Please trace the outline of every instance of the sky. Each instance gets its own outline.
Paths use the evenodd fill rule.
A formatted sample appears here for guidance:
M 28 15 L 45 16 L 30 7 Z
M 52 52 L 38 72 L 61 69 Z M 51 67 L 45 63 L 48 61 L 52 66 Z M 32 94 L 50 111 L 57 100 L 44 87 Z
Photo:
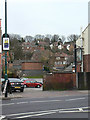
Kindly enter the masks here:
M 19 34 L 23 37 L 25 37 L 27 35 L 35 36 L 37 34 L 45 35 L 48 34 L 54 35 L 55 34 L 68 36 L 71 34 L 76 34 L 80 35 L 80 29 L 82 26 L 83 30 L 84 30 L 88 24 L 88 4 L 89 0 L 7 0 L 7 30 L 9 34 Z M 4 30 L 5 26 L 5 0 L 0 0 L 0 17 L 2 20 L 2 33 L 4 33 L 5 29 Z

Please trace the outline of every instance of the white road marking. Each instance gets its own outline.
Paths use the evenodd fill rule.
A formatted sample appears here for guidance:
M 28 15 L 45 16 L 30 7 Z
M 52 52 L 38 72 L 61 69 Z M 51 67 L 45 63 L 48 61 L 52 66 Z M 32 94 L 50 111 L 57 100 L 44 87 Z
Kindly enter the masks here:
M 8 116 L 15 116 L 20 115 L 31 114 L 40 113 L 53 112 L 57 112 L 59 109 L 55 110 L 51 110 L 41 111 L 31 112 L 23 113 L 11 114 L 5 115 Z
M 19 102 L 15 104 L 21 104 L 28 103 L 30 102 Z
M 4 119 L 6 116 L 0 116 L 0 120 Z
M 77 98 L 65 100 L 66 101 L 71 101 L 78 100 L 82 100 L 86 98 L 84 97 L 82 98 Z
M 63 100 L 45 100 L 43 101 L 30 101 L 30 103 L 35 103 L 38 102 L 36 103 L 41 102 L 58 102 Z
M 20 102 L 12 103 L 4 104 L 0 104 L 3 106 L 7 105 L 11 105 L 18 104 L 18 105 L 21 104 L 32 103 L 36 103 L 43 102 L 41 103 L 48 102 L 60 102 L 62 100 L 45 100 L 43 101 L 32 101 Z
M 2 104 L 2 106 L 13 105 L 16 103 L 9 103 L 7 104 Z M 1 105 L 0 104 L 0 106 L 1 106 Z
M 36 114 L 24 116 L 19 117 L 15 117 L 15 119 L 26 118 L 36 116 L 40 116 L 50 114 L 57 113 L 55 112 L 48 112 L 46 113 Z
M 31 101 L 19 102 L 14 103 L 2 104 L 0 106 L 10 105 L 19 104 L 17 105 L 21 104 L 32 103 L 39 103 L 52 102 L 59 102 L 64 101 L 62 100 L 44 100 L 40 101 Z M 82 100 L 87 98 L 84 97 L 82 98 L 78 98 L 70 99 L 63 100 L 65 101 L 69 101 Z
M 84 110 L 86 111 L 80 111 L 76 110 L 78 111 L 59 111 L 59 113 L 71 113 L 82 112 L 87 112 L 88 113 L 90 111 L 86 110 L 88 111 Z
M 81 108 L 79 108 L 79 111 L 83 111 L 83 109 Z
M 78 112 L 90 112 L 88 109 L 89 108 L 90 108 L 90 107 L 81 107 L 79 108 L 75 108 L 63 109 L 60 110 L 59 113 L 65 113 Z M 83 110 L 86 109 L 88 110 Z
M 81 110 L 83 110 L 83 111 L 84 112 L 88 112 L 88 110 L 88 108 L 90 108 L 90 107 L 78 107 L 80 108 L 72 108 L 60 109 L 48 110 L 44 111 L 40 111 L 30 112 L 24 113 L 10 114 L 4 116 L 15 116 L 26 115 L 30 114 L 28 115 L 32 114 L 35 115 L 36 114 L 40 114 L 54 112 L 58 112 L 62 113 L 67 112 L 74 112 L 72 111 L 77 112 L 82 112 Z M 82 109 L 87 109 L 87 110 L 85 110 Z

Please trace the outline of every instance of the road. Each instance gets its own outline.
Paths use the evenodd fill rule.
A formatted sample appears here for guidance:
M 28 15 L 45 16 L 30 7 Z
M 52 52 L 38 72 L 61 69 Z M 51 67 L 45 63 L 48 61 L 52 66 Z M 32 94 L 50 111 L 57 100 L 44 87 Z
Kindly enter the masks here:
M 88 102 L 88 94 L 86 92 L 78 91 L 80 92 L 74 91 L 61 91 L 63 92 L 57 91 L 41 91 L 41 89 L 35 89 L 31 88 L 27 89 L 27 87 L 24 93 L 13 93 L 16 94 L 21 94 L 23 95 L 22 98 L 17 98 L 9 100 L 3 100 L 2 103 L 2 112 L 3 116 L 7 116 L 7 118 L 14 119 L 24 119 L 24 120 L 28 118 L 28 119 L 33 118 L 88 118 L 88 109 L 89 111 Z

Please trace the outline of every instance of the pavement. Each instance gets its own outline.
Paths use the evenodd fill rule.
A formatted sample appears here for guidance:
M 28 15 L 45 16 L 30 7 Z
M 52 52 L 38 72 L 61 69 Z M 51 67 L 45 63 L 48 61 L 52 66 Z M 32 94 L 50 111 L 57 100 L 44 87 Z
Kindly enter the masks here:
M 54 95 L 54 97 L 67 96 L 74 95 L 78 94 L 76 95 L 83 94 L 88 94 L 89 93 L 88 90 L 77 90 L 63 91 L 42 91 L 42 89 L 30 88 L 25 88 L 24 92 L 23 93 L 19 92 L 14 92 L 11 94 L 8 93 L 8 97 L 5 98 L 5 94 L 2 94 L 1 92 L 0 99 L 2 100 L 6 100 L 18 98 L 30 98 L 28 97 L 33 98 L 39 98 L 37 97 L 42 98 L 46 98 L 47 97 L 52 98 Z

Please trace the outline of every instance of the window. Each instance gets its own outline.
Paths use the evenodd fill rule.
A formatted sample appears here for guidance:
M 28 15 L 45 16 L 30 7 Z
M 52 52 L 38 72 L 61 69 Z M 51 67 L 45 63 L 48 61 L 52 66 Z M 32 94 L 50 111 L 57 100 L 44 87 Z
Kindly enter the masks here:
M 30 81 L 30 83 L 34 83 L 34 81 Z
M 60 60 L 60 57 L 56 57 L 56 60 Z
M 66 64 L 66 61 L 63 61 L 63 64 Z
M 67 60 L 67 57 L 65 57 L 65 60 Z
M 30 81 L 26 81 L 26 83 L 30 83 Z

